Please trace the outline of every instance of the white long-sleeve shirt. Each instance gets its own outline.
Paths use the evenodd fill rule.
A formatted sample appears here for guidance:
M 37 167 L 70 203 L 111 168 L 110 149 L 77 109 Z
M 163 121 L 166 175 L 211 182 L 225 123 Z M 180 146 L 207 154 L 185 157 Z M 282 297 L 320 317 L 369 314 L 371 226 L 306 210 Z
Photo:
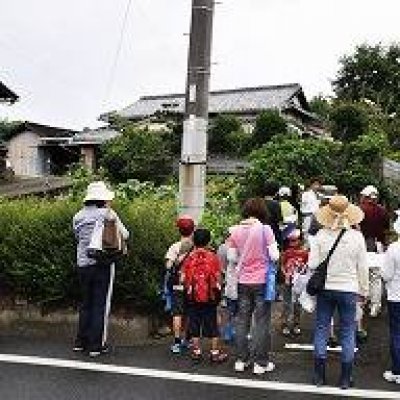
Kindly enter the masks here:
M 398 240 L 390 245 L 387 250 L 384 257 L 384 261 L 383 265 L 381 269 L 381 274 L 382 278 L 385 282 L 385 284 L 387 291 L 387 297 L 388 301 L 400 302 L 400 241 Z
M 346 292 L 356 293 L 366 297 L 369 290 L 369 273 L 366 259 L 367 255 L 365 241 L 361 233 L 354 229 L 349 229 L 344 234 L 330 259 L 327 270 L 327 278 L 325 286 L 325 290 L 332 290 Z M 325 260 L 340 231 L 334 231 L 329 229 L 323 228 L 315 236 L 310 249 L 309 265 L 311 269 L 317 268 L 320 263 Z

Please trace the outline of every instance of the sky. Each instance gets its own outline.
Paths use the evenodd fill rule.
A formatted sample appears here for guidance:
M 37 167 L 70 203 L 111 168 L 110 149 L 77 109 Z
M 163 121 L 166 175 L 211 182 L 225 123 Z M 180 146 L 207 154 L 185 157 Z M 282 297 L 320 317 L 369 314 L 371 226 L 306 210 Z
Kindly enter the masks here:
M 191 0 L 132 0 L 127 14 L 129 0 L 0 0 L 0 79 L 20 96 L 20 100 L 12 106 L 0 105 L 0 119 L 24 120 L 73 129 L 98 126 L 98 117 L 102 113 L 123 108 L 144 95 L 184 92 L 185 86 L 190 23 Z M 357 44 L 381 42 L 385 44 L 400 40 L 400 0 L 221 0 L 215 10 L 212 56 L 211 90 L 297 82 L 301 84 L 308 98 L 321 93 L 331 95 L 331 80 L 335 78 L 341 56 L 351 53 Z M 127 15 L 124 34 L 120 40 L 125 15 Z

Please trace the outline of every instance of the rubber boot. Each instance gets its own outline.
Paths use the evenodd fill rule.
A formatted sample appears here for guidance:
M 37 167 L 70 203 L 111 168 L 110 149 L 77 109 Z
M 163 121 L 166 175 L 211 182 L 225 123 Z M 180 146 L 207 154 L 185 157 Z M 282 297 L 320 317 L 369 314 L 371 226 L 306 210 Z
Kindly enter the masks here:
M 314 367 L 313 384 L 319 387 L 326 384 L 326 360 L 321 358 L 316 358 L 314 361 Z
M 347 389 L 353 386 L 352 371 L 353 364 L 352 362 L 344 363 L 342 361 L 341 368 L 341 374 L 340 378 L 339 385 L 341 389 Z

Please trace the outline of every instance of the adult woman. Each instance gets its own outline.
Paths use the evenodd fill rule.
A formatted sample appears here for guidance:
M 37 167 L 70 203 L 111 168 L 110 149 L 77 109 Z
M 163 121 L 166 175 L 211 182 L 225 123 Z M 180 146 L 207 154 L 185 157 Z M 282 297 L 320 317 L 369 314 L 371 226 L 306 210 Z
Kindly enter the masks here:
M 254 314 L 253 345 L 254 366 L 253 371 L 256 375 L 274 370 L 274 365 L 269 359 L 271 319 L 271 303 L 264 300 L 264 295 L 266 272 L 266 266 L 269 258 L 275 261 L 279 258 L 278 247 L 271 227 L 263 224 L 267 216 L 265 201 L 259 197 L 246 200 L 242 210 L 243 219 L 239 225 L 231 228 L 231 234 L 228 240 L 228 258 L 238 260 L 238 310 L 236 318 L 236 345 L 237 359 L 235 363 L 235 370 L 240 373 L 249 365 L 250 357 L 248 338 L 253 314 Z
M 84 201 L 84 207 L 73 217 L 73 228 L 77 241 L 77 257 L 78 275 L 82 293 L 82 303 L 80 308 L 78 330 L 73 351 L 88 351 L 92 358 L 108 351 L 106 344 L 107 335 L 108 313 L 109 315 L 114 275 L 114 262 L 100 262 L 94 258 L 89 256 L 88 252 L 95 230 L 103 225 L 106 218 L 115 220 L 120 234 L 125 241 L 128 237 L 128 232 L 114 211 L 107 206 L 114 199 L 114 193 L 106 188 L 105 182 L 100 181 L 89 184 Z
M 356 321 L 356 304 L 360 299 L 365 299 L 368 293 L 368 269 L 366 261 L 366 248 L 364 238 L 359 230 L 352 228 L 362 221 L 364 214 L 360 208 L 350 203 L 345 196 L 335 195 L 330 200 L 328 204 L 317 211 L 316 218 L 323 228 L 316 234 L 310 252 L 309 267 L 314 270 L 327 256 L 340 234 L 342 234 L 328 264 L 326 281 L 324 290 L 317 295 L 317 300 L 314 345 L 315 364 L 314 371 L 314 381 L 316 385 L 326 384 L 325 371 L 327 352 L 327 342 L 329 334 L 331 319 L 337 308 L 339 315 L 340 337 L 342 348 L 341 358 L 342 364 L 341 376 L 339 382 L 340 388 L 347 389 L 352 383 L 352 369 L 354 357 Z

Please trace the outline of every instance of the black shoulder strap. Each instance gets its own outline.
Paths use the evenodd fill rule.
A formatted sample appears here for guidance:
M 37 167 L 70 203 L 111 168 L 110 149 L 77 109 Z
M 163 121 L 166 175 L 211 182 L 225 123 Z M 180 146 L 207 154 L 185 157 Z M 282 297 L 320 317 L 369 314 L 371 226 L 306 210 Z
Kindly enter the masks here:
M 194 246 L 192 246 L 185 254 L 181 261 L 178 262 L 179 254 L 178 256 L 175 263 L 178 270 L 180 269 L 183 264 L 189 256 L 193 251 L 194 250 Z
M 329 251 L 327 256 L 326 259 L 326 263 L 328 263 L 331 257 L 344 234 L 346 230 L 344 229 L 342 229 L 338 236 L 333 245 Z

